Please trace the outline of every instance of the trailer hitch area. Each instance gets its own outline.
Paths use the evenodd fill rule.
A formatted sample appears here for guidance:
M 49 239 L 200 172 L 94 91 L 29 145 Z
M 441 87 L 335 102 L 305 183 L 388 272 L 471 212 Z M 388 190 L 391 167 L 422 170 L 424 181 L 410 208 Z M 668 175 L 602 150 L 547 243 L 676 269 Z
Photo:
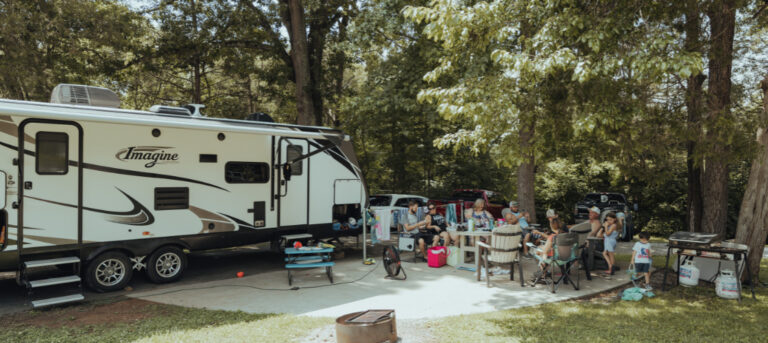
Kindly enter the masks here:
M 138 256 L 136 257 L 130 258 L 130 260 L 133 264 L 133 270 L 142 271 L 140 270 L 146 268 L 146 263 L 142 261 L 144 260 L 146 256 Z

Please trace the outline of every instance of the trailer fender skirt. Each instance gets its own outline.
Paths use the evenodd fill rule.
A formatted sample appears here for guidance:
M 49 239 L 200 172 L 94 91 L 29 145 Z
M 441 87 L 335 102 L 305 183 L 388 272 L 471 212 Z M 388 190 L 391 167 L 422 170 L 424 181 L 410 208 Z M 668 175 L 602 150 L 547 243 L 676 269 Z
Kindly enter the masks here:
M 188 243 L 180 239 L 174 238 L 165 238 L 163 239 L 151 239 L 135 240 L 124 242 L 116 242 L 99 247 L 89 253 L 85 261 L 90 261 L 106 251 L 115 250 L 127 252 L 130 257 L 151 255 L 150 254 L 161 246 L 174 245 L 179 246 L 181 249 L 192 250 Z

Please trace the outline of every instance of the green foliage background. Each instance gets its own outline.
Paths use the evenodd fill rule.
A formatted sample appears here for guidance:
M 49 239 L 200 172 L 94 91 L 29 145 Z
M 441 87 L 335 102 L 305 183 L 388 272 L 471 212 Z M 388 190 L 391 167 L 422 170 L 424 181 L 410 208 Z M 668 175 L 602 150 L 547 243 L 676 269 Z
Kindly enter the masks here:
M 334 23 L 327 33 L 322 92 L 325 102 L 324 125 L 339 127 L 352 135 L 371 193 L 413 193 L 441 199 L 457 188 L 479 188 L 499 191 L 508 199 L 516 198 L 516 167 L 522 154 L 516 134 L 522 122 L 535 121 L 536 199 L 539 216 L 552 207 L 570 221 L 574 204 L 588 191 L 623 191 L 641 210 L 634 215 L 637 226 L 662 237 L 685 226 L 686 194 L 684 79 L 707 64 L 701 55 L 682 51 L 681 11 L 680 4 L 639 1 L 558 2 L 413 0 L 307 1 L 305 9 Z M 254 112 L 267 112 L 279 121 L 292 122 L 297 117 L 291 70 L 284 62 L 289 39 L 280 27 L 281 2 L 268 0 L 248 1 L 197 0 L 161 1 L 60 0 L 32 1 L 0 1 L 0 97 L 47 102 L 51 90 L 57 83 L 79 83 L 108 87 L 120 93 L 125 108 L 146 109 L 155 104 L 179 105 L 199 101 L 206 105 L 206 115 L 239 118 Z M 724 119 L 730 134 L 729 231 L 734 229 L 754 150 L 753 137 L 761 100 L 755 84 L 766 72 L 768 42 L 765 16 L 750 19 L 760 2 L 745 1 L 738 15 L 732 115 Z M 195 89 L 195 68 L 199 75 L 200 92 Z

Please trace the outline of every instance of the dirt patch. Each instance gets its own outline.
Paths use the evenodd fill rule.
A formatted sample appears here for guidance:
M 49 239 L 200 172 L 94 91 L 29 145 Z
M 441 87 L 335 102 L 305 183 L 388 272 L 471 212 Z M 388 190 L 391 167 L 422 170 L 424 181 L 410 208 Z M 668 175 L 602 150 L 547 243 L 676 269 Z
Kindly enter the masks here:
M 107 304 L 61 308 L 39 311 L 33 311 L 15 314 L 4 319 L 9 326 L 32 326 L 52 328 L 89 326 L 94 325 L 125 323 L 130 323 L 165 314 L 167 310 L 153 302 L 137 299 L 130 299 Z
M 572 300 L 567 300 L 564 302 L 581 302 L 604 303 L 621 300 L 618 295 L 624 290 L 635 286 L 631 283 L 600 293 L 598 293 Z M 651 273 L 651 284 L 655 292 L 661 292 L 664 276 L 664 269 L 657 269 Z M 667 277 L 667 290 L 670 286 L 675 284 L 675 280 L 676 274 L 671 271 Z M 596 278 L 601 276 L 592 276 Z

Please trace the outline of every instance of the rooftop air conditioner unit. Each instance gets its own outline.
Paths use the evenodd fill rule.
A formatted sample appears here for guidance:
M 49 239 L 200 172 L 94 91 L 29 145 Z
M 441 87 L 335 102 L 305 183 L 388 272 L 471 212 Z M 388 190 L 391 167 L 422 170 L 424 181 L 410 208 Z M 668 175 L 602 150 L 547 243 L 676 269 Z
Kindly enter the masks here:
M 189 109 L 182 107 L 178 107 L 159 105 L 154 105 L 150 107 L 150 111 L 156 113 L 168 114 L 177 115 L 191 116 L 192 114 Z
M 117 94 L 106 88 L 90 86 L 69 84 L 59 84 L 53 89 L 50 100 L 51 103 L 61 104 L 82 105 L 104 107 L 119 108 L 120 104 L 120 100 Z

